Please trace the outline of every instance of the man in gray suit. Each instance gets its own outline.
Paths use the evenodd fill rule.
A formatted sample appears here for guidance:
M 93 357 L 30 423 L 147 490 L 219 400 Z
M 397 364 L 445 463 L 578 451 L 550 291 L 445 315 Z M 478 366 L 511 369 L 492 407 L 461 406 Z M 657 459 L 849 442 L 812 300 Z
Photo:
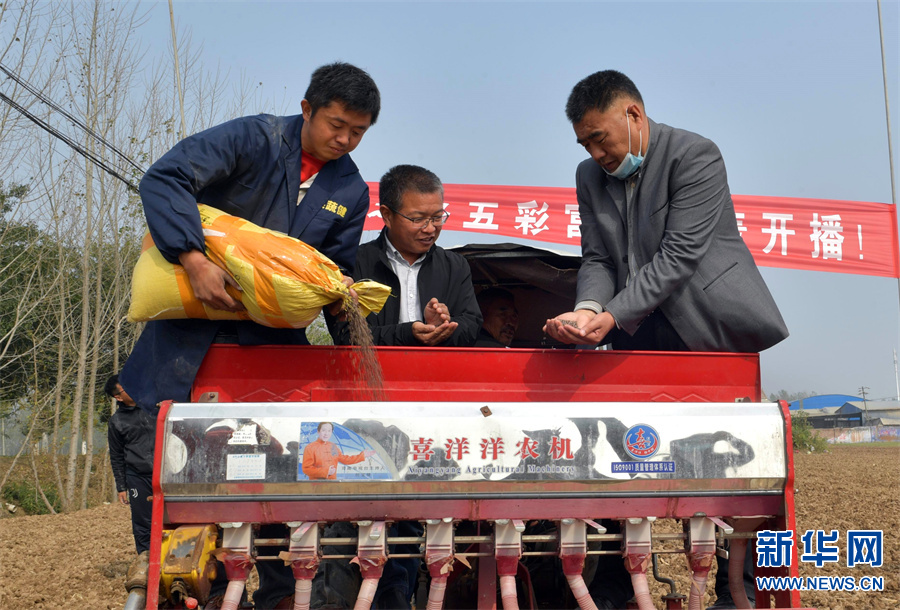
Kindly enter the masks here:
M 555 339 L 572 344 L 612 343 L 614 349 L 693 351 L 759 352 L 788 337 L 787 328 L 738 230 L 723 160 L 716 144 L 696 134 L 653 122 L 646 115 L 641 94 L 626 75 L 611 70 L 594 73 L 575 85 L 569 97 L 566 112 L 579 142 L 591 157 L 578 166 L 575 181 L 581 221 L 583 262 L 579 271 L 575 310 L 547 321 L 544 330 Z M 631 591 L 627 575 L 619 562 L 599 566 L 590 590 L 599 608 L 622 608 Z M 735 608 L 728 590 L 725 562 L 718 562 L 715 608 Z M 745 588 L 751 601 L 754 597 L 752 550 L 748 550 L 744 571 Z
M 575 85 L 565 109 L 578 141 L 592 157 L 580 163 L 575 177 L 581 220 L 583 262 L 579 272 L 575 310 L 547 321 L 545 331 L 557 340 L 578 345 L 611 342 L 614 348 L 685 351 L 759 352 L 786 338 L 788 330 L 738 230 L 723 160 L 716 144 L 696 134 L 656 123 L 647 117 L 641 95 L 629 77 L 612 70 L 594 73 Z

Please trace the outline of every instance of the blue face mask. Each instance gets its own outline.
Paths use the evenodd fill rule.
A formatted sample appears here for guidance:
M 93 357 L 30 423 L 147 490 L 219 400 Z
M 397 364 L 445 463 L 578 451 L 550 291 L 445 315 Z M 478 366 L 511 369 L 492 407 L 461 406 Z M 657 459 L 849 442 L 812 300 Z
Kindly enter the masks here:
M 642 144 L 642 131 L 640 135 L 640 141 L 638 155 L 636 156 L 631 153 L 631 142 L 630 119 L 626 110 L 626 121 L 628 132 L 628 152 L 618 167 L 612 172 L 607 171 L 603 168 L 606 173 L 611 176 L 623 180 L 635 173 L 640 166 L 645 157 L 641 154 Z

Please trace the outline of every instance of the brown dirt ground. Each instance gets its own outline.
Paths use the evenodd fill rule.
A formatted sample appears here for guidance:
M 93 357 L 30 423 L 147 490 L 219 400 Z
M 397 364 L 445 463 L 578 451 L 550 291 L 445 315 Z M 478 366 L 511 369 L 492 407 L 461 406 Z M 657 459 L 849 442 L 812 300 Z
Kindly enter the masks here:
M 102 505 L 95 508 L 62 515 L 11 517 L 3 510 L 4 518 L 0 518 L 0 608 L 7 610 L 30 608 L 104 609 L 121 608 L 127 596 L 122 585 L 127 567 L 134 554 L 128 509 L 120 505 Z M 880 568 L 847 568 L 845 563 L 818 569 L 802 562 L 800 576 L 884 576 L 885 590 L 879 593 L 802 593 L 803 607 L 816 607 L 822 610 L 883 610 L 900 608 L 900 444 L 885 444 L 836 446 L 827 454 L 796 455 L 797 520 L 799 529 L 839 529 L 843 544 L 848 529 L 884 529 L 884 565 Z M 688 577 L 683 558 L 673 555 L 662 555 L 660 563 L 661 573 L 675 578 L 681 593 L 686 592 Z M 651 590 L 656 601 L 666 590 L 651 580 Z M 675 531 L 675 523 L 655 525 L 655 531 Z M 712 603 L 714 596 L 708 595 L 705 603 Z M 842 549 L 841 562 L 846 560 Z

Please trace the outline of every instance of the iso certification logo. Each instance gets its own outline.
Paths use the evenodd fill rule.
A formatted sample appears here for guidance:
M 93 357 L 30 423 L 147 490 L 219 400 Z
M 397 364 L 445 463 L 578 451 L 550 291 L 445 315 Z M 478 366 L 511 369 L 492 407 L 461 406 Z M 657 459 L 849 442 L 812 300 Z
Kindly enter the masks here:
M 656 454 L 660 447 L 660 439 L 659 435 L 655 429 L 645 424 L 638 424 L 628 429 L 625 434 L 623 440 L 623 444 L 626 451 L 632 456 L 639 459 L 646 459 L 651 457 Z

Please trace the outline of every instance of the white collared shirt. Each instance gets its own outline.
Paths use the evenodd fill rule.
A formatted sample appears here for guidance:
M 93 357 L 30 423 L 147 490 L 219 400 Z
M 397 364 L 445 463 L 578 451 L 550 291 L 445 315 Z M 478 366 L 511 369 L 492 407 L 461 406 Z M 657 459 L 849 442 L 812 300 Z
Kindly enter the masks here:
M 319 173 L 317 172 L 301 184 L 299 190 L 297 202 L 298 207 L 307 193 L 308 190 L 313 183 Z
M 626 281 L 626 287 L 631 279 L 635 277 L 639 271 L 634 254 L 634 239 L 632 235 L 631 218 L 631 211 L 638 184 L 650 153 L 650 145 L 648 141 L 648 146 L 644 156 L 644 161 L 635 175 L 629 177 L 622 181 L 624 183 L 626 200 L 625 214 L 627 254 L 629 272 Z M 599 313 L 606 311 L 605 305 L 593 300 L 585 300 L 576 304 L 575 310 L 586 309 Z M 617 320 L 616 325 L 620 328 Z
M 386 253 L 392 269 L 400 282 L 400 310 L 399 323 L 423 321 L 423 313 L 420 309 L 418 294 L 417 281 L 418 274 L 427 254 L 422 254 L 412 265 L 408 263 L 390 241 L 386 237 L 385 242 L 387 247 Z

